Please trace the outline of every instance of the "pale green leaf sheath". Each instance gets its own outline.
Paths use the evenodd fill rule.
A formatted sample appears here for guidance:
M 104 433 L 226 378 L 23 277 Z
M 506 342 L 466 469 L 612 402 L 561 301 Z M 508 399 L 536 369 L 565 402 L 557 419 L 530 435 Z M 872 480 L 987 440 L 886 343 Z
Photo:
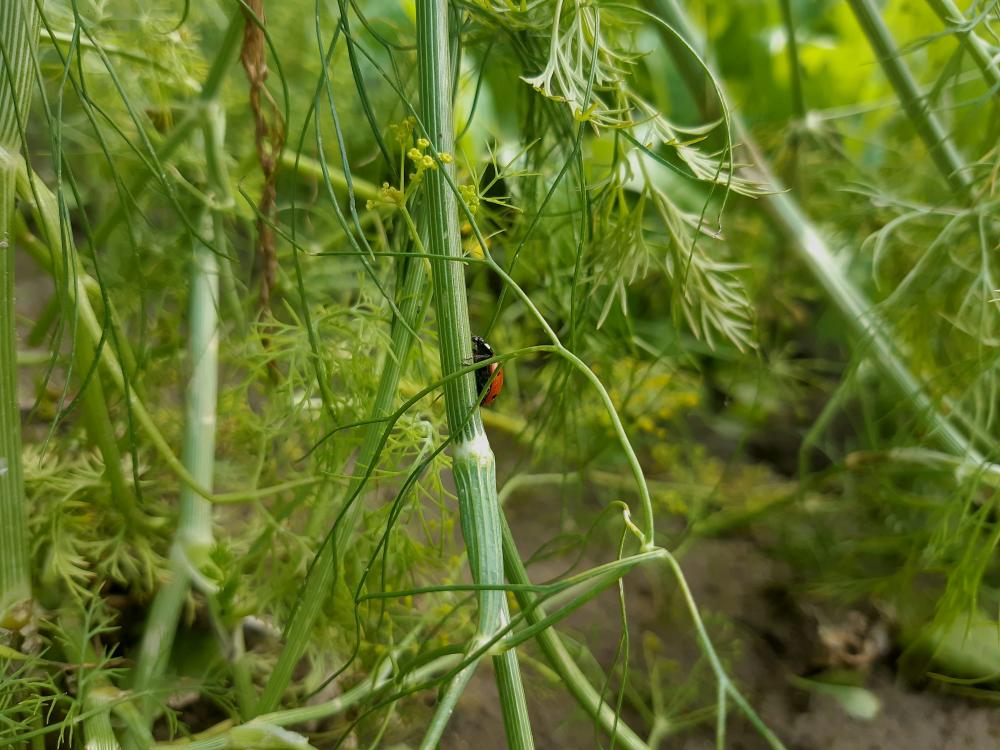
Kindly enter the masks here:
M 30 586 L 20 428 L 20 415 L 17 393 L 14 299 L 14 251 L 11 236 L 11 227 L 15 206 L 16 177 L 23 164 L 20 153 L 22 132 L 29 107 L 33 80 L 34 59 L 40 21 L 34 2 L 30 0 L 7 0 L 0 4 L 0 158 L 0 621 L 4 627 L 20 625 L 15 620 L 7 621 L 8 608 L 30 597 Z

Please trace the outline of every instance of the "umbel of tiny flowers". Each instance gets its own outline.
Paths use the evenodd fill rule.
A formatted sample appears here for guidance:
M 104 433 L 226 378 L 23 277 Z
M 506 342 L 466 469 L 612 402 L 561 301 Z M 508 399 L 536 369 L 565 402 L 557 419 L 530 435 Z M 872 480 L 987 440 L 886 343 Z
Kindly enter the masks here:
M 476 186 L 471 184 L 467 185 L 459 185 L 460 194 L 463 200 L 468 207 L 470 212 L 474 216 L 477 214 L 480 203 L 480 199 L 479 192 Z
M 410 183 L 415 186 L 422 181 L 424 173 L 428 170 L 433 170 L 437 169 L 437 164 L 433 157 L 425 152 L 430 144 L 429 140 L 421 137 L 417 141 L 415 146 L 410 148 L 407 152 L 407 156 L 411 161 L 415 170 L 410 177 Z M 441 162 L 446 164 L 451 163 L 452 159 L 451 155 L 447 153 L 441 153 L 439 156 Z
M 378 192 L 378 197 L 375 199 L 369 199 L 366 203 L 366 207 L 370 210 L 380 206 L 389 206 L 395 208 L 400 208 L 405 205 L 406 197 L 404 192 L 392 186 L 387 182 L 384 181 Z
M 408 182 L 404 189 L 394 187 L 385 181 L 379 190 L 378 198 L 367 200 L 366 207 L 372 209 L 381 206 L 388 206 L 395 209 L 405 206 L 407 198 L 421 183 L 425 172 L 437 169 L 437 161 L 426 151 L 430 145 L 429 140 L 422 137 L 417 139 L 416 145 L 406 150 L 406 146 L 410 141 L 415 123 L 414 118 L 408 118 L 400 123 L 389 126 L 392 136 L 400 145 L 413 167 L 408 177 Z M 450 153 L 440 153 L 438 157 L 442 163 L 449 164 L 454 160 Z

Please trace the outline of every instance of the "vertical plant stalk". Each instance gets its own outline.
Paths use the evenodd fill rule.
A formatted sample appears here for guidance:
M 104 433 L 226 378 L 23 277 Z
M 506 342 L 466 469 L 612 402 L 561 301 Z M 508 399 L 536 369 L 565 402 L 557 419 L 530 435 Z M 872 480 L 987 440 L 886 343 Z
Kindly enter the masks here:
M 15 605 L 31 597 L 30 580 L 20 433 L 20 412 L 17 397 L 17 382 L 14 299 L 14 253 L 8 229 L 14 208 L 15 176 L 5 163 L 0 165 L 0 626 L 15 627 L 24 624 L 8 618 L 8 611 Z M 1 158 L 14 160 L 14 156 L 5 153 Z
M 200 485 L 211 490 L 213 484 L 217 403 L 219 327 L 219 262 L 216 251 L 226 247 L 221 218 L 216 210 L 205 215 L 203 234 L 212 237 L 216 250 L 195 239 L 192 258 L 188 342 L 191 371 L 185 398 L 185 429 L 182 459 L 184 466 Z M 170 578 L 157 592 L 144 633 L 133 683 L 134 689 L 140 693 L 154 686 L 168 663 L 182 607 L 192 583 L 208 586 L 201 578 L 208 563 L 213 540 L 211 503 L 184 484 L 180 494 L 180 514 L 171 553 Z M 204 131 L 210 192 L 214 197 L 225 196 L 226 182 L 221 159 L 224 143 L 224 112 L 217 102 L 206 107 Z M 151 701 L 140 696 L 147 708 Z M 145 709 L 146 718 L 151 718 L 151 712 Z
M 805 107 L 801 77 L 801 67 L 799 63 L 798 47 L 793 14 L 790 0 L 780 0 L 782 19 L 786 32 L 787 63 L 789 68 L 789 75 L 791 86 L 792 104 L 795 117 L 801 121 L 805 116 Z
M 790 241 L 793 248 L 826 292 L 845 320 L 853 329 L 856 337 L 855 348 L 870 358 L 896 386 L 900 394 L 908 401 L 913 412 L 929 429 L 936 440 L 947 450 L 978 464 L 983 462 L 983 458 L 966 435 L 951 422 L 927 391 L 921 380 L 913 374 L 903 355 L 894 344 L 890 328 L 863 293 L 849 278 L 838 262 L 818 229 L 771 171 L 765 158 L 740 117 L 733 113 L 735 137 L 749 152 L 756 174 L 750 176 L 771 187 L 774 192 L 761 198 L 763 205 Z M 656 5 L 663 19 L 696 50 L 702 46 L 686 15 L 675 0 L 658 0 Z M 729 100 L 724 85 L 709 67 L 722 99 Z M 688 66 L 681 66 L 682 71 L 693 70 Z
M 848 3 L 873 49 L 882 68 L 909 119 L 928 149 L 932 159 L 950 187 L 967 199 L 971 191 L 973 179 L 957 148 L 936 115 L 930 110 L 903 58 L 903 53 L 896 45 L 890 32 L 872 0 L 848 0 Z
M 14 305 L 14 254 L 11 231 L 15 209 L 16 177 L 22 163 L 20 153 L 23 124 L 18 118 L 26 118 L 29 109 L 35 56 L 40 20 L 33 0 L 4 0 L 0 5 L 0 625 L 17 627 L 20 623 L 8 621 L 7 612 L 14 605 L 31 597 L 31 592 L 20 430 L 20 412 L 17 399 L 16 336 Z
M 439 168 L 425 172 L 426 221 L 442 372 L 446 376 L 461 369 L 471 358 L 471 343 L 456 196 L 448 183 L 454 181 L 454 167 L 440 155 L 454 153 L 454 128 L 451 98 L 451 67 L 449 60 L 448 3 L 444 0 L 428 0 L 417 4 L 417 37 L 421 120 Z M 444 382 L 445 407 L 453 446 L 453 472 L 459 503 L 460 520 L 473 580 L 478 584 L 500 586 L 504 583 L 501 515 L 497 497 L 494 456 L 480 418 L 474 378 L 471 374 Z M 515 651 L 511 650 L 494 657 L 503 717 L 509 748 L 532 748 L 533 743 Z M 477 634 L 469 648 L 473 651 L 507 623 L 507 601 L 502 590 L 481 590 L 478 595 L 479 607 Z M 478 664 L 474 661 L 454 678 L 444 693 L 420 747 L 426 750 L 436 747 L 456 702 Z

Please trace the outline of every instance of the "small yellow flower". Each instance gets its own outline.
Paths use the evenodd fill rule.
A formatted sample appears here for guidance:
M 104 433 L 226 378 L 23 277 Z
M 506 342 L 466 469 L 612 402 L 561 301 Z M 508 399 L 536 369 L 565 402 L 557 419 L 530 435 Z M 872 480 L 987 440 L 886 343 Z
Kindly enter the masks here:
M 480 199 L 478 191 L 474 185 L 459 185 L 459 191 L 464 203 L 468 206 L 470 212 L 474 215 L 476 214 L 480 205 Z
M 400 207 L 404 205 L 405 201 L 405 194 L 385 181 L 379 190 L 378 199 L 371 199 L 366 202 L 366 206 L 369 210 L 383 205 L 395 207 Z
M 393 139 L 403 147 L 410 142 L 416 123 L 415 117 L 410 116 L 398 124 L 389 125 L 389 131 Z
M 467 255 L 478 260 L 483 260 L 485 257 L 483 250 L 475 236 L 468 236 L 463 241 L 463 248 Z

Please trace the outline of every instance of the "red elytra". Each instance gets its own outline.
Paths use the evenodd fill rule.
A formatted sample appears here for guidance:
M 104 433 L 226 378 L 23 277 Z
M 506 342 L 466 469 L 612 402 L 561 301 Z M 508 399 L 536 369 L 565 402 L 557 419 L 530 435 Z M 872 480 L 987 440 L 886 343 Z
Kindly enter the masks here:
M 504 375 L 502 367 L 499 363 L 494 362 L 475 371 L 477 392 L 484 393 L 480 404 L 487 407 L 496 399 L 503 387 Z M 472 336 L 473 362 L 479 362 L 494 357 L 494 351 L 484 339 L 478 336 Z

